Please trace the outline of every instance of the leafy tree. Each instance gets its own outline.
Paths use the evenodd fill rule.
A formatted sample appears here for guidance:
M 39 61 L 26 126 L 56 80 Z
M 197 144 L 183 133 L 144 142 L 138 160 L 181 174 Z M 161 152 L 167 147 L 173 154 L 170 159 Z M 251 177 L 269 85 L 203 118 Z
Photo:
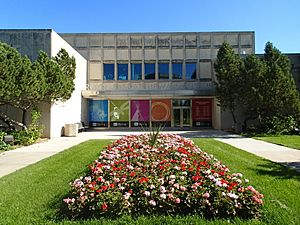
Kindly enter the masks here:
M 216 62 L 214 66 L 215 68 L 217 81 L 215 84 L 216 89 L 215 92 L 216 96 L 219 101 L 222 108 L 224 110 L 228 109 L 231 113 L 233 120 L 235 124 L 237 123 L 236 114 L 236 109 L 238 105 L 238 101 L 241 89 L 240 80 L 240 73 L 243 66 L 243 62 L 241 58 L 236 54 L 233 49 L 229 44 L 224 42 L 218 52 Z

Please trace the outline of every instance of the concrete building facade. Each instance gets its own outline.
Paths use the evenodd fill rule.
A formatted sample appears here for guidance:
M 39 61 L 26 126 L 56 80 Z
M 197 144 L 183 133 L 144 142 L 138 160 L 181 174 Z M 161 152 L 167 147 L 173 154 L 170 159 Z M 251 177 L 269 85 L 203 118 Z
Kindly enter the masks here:
M 214 85 L 215 79 L 213 66 L 218 50 L 225 40 L 232 45 L 237 54 L 251 54 L 255 53 L 254 44 L 254 32 L 178 32 L 174 33 L 116 33 L 110 34 L 106 33 L 74 34 L 59 34 L 88 61 L 87 89 L 82 91 L 82 96 L 88 100 L 87 113 L 85 119 L 92 127 L 133 127 L 142 125 L 151 126 L 161 123 L 173 127 L 212 127 L 218 129 L 224 128 L 221 122 L 221 112 L 214 96 Z

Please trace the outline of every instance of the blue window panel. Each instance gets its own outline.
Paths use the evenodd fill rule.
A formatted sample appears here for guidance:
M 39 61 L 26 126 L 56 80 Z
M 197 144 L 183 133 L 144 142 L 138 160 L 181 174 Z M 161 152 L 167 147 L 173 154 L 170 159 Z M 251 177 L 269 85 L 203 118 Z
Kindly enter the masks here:
M 104 80 L 114 80 L 114 74 L 115 76 L 114 69 L 114 64 L 104 64 L 103 67 L 103 74 Z
M 108 122 L 108 100 L 89 100 L 89 121 L 92 122 Z
M 118 64 L 118 80 L 128 80 L 128 64 Z
M 183 66 L 182 68 L 182 63 L 172 63 L 172 79 L 182 79 L 182 70 Z
M 131 64 L 131 80 L 142 80 L 142 64 L 138 63 L 136 64 Z
M 155 79 L 155 64 L 153 63 L 145 63 L 145 80 L 148 80 Z
M 169 64 L 167 63 L 159 63 L 158 66 L 158 75 L 159 79 L 169 79 Z
M 196 79 L 196 73 L 197 63 L 186 63 L 186 79 L 188 80 L 192 79 Z

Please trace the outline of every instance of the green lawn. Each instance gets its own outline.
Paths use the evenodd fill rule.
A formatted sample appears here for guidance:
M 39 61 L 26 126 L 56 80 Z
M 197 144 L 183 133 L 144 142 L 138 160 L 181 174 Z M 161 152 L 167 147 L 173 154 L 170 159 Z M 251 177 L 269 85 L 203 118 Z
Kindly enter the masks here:
M 69 182 L 83 174 L 86 170 L 86 165 L 96 159 L 101 148 L 106 145 L 109 141 L 101 140 L 88 141 L 40 162 L 14 173 L 0 179 L 0 224 L 113 224 L 203 224 L 299 224 L 300 218 L 299 210 L 300 206 L 299 195 L 300 197 L 300 174 L 286 168 L 282 166 L 263 159 L 211 139 L 195 139 L 195 143 L 200 146 L 203 150 L 213 154 L 231 168 L 231 171 L 242 172 L 250 181 L 256 189 L 265 195 L 265 205 L 263 209 L 263 216 L 260 221 L 254 220 L 248 220 L 242 221 L 238 219 L 230 220 L 206 220 L 198 216 L 185 216 L 179 217 L 164 216 L 159 216 L 131 218 L 130 216 L 124 216 L 115 220 L 103 219 L 93 219 L 86 221 L 71 221 L 58 217 L 58 209 L 64 196 L 70 191 Z
M 253 137 L 256 139 L 272 143 L 280 145 L 285 146 L 296 149 L 300 150 L 300 136 L 298 135 L 283 135 L 279 136 L 275 136 L 257 137 Z

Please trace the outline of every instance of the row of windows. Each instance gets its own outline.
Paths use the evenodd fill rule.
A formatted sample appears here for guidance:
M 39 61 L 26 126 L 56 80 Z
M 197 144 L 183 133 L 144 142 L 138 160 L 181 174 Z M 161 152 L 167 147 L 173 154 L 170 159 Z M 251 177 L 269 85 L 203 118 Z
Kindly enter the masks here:
M 154 80 L 156 72 L 156 63 L 144 63 L 144 74 L 145 80 Z M 131 80 L 142 80 L 142 63 L 131 63 Z M 103 64 L 103 80 L 114 80 L 115 76 L 115 70 L 114 68 L 115 64 Z M 196 73 L 197 63 L 185 63 L 185 79 L 189 80 L 196 79 Z M 183 79 L 183 63 L 172 63 L 172 74 L 171 79 Z M 117 64 L 117 80 L 128 80 L 128 73 L 129 75 L 128 68 L 128 64 Z M 169 63 L 158 63 L 158 79 L 169 79 Z

